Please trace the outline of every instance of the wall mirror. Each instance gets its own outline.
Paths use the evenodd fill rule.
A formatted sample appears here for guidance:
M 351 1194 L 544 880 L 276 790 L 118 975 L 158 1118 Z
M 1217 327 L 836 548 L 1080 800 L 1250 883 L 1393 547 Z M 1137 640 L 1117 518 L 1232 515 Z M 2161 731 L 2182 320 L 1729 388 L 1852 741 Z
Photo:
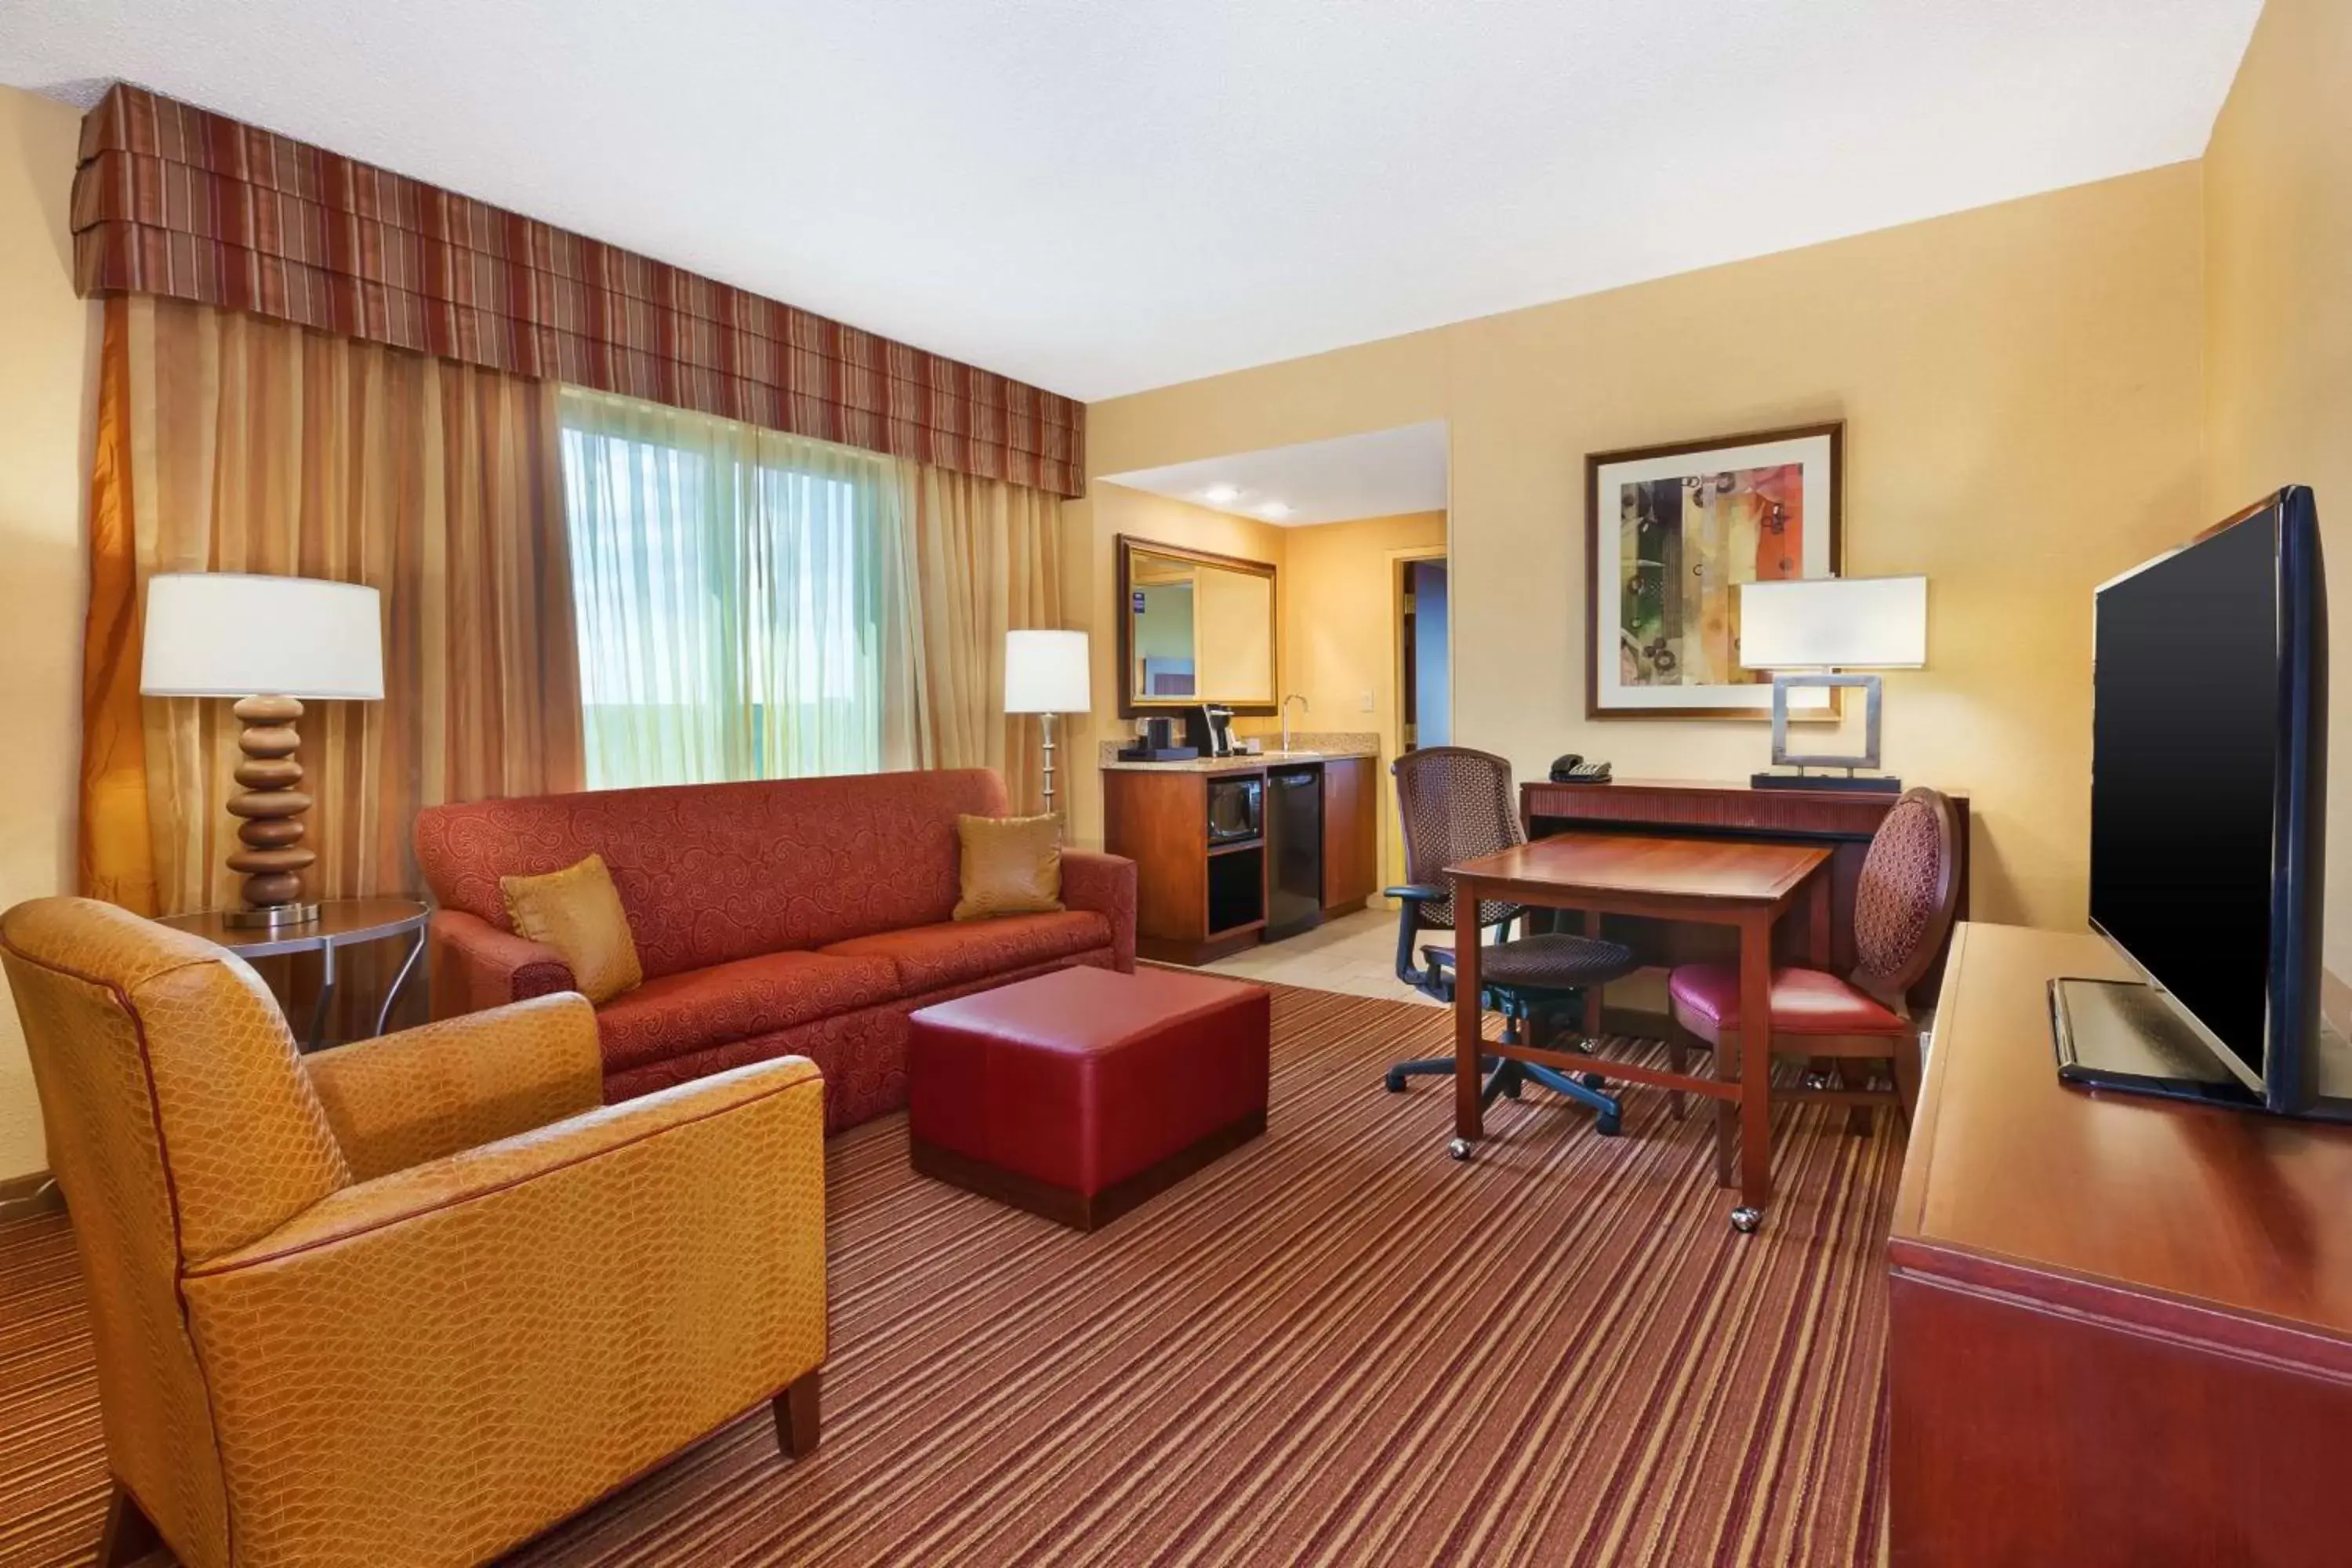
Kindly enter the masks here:
M 1272 714 L 1277 700 L 1278 647 L 1276 572 L 1275 565 L 1120 535 L 1117 541 L 1121 716 L 1129 718 L 1203 703 L 1223 703 L 1240 714 Z

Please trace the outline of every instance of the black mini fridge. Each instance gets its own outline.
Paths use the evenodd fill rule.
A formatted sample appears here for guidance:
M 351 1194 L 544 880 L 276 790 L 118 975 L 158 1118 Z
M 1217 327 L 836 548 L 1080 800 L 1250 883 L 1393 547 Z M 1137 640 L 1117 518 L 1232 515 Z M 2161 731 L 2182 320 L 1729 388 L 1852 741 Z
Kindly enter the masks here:
M 1321 772 L 1318 767 L 1275 769 L 1268 773 L 1265 820 L 1268 858 L 1266 921 L 1262 940 L 1276 941 L 1319 925 L 1322 909 L 1321 852 L 1322 845 Z

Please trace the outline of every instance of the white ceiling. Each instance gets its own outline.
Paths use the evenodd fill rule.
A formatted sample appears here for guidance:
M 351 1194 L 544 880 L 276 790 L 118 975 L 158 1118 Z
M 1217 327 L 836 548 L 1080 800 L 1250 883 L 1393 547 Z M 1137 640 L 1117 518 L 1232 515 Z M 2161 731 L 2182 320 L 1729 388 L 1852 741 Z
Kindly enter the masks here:
M 0 80 L 85 102 L 119 77 L 1076 396 L 1094 399 L 1817 241 L 2200 155 L 2261 0 L 0 0 Z
M 1219 510 L 1288 527 L 1446 509 L 1448 502 L 1448 441 L 1445 423 L 1431 423 L 1103 476 L 1107 481 Z

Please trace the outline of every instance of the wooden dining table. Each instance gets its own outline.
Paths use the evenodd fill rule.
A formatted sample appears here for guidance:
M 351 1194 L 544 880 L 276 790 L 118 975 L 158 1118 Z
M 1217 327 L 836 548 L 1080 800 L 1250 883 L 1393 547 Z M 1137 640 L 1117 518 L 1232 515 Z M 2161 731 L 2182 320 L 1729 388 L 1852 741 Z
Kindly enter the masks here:
M 1740 1007 L 1742 1025 L 1769 1018 L 1773 933 L 1780 920 L 1802 907 L 1808 963 L 1825 965 L 1831 947 L 1830 851 L 1815 845 L 1753 840 L 1568 832 L 1448 866 L 1456 910 L 1475 909 L 1485 900 L 1581 912 L 1586 933 L 1598 936 L 1603 916 L 1614 914 L 1731 927 L 1738 932 Z M 1480 1058 L 1511 1058 L 1735 1102 L 1738 1109 L 1740 1202 L 1730 1218 L 1742 1233 L 1757 1229 L 1771 1196 L 1769 1027 L 1741 1027 L 1738 1076 L 1695 1077 L 1634 1062 L 1523 1044 L 1507 1045 L 1484 1037 L 1479 944 L 1469 940 L 1456 942 L 1455 1035 L 1455 1153 L 1462 1158 L 1484 1133 Z M 1597 989 L 1585 997 L 1586 1034 L 1600 1034 L 1601 1002 Z

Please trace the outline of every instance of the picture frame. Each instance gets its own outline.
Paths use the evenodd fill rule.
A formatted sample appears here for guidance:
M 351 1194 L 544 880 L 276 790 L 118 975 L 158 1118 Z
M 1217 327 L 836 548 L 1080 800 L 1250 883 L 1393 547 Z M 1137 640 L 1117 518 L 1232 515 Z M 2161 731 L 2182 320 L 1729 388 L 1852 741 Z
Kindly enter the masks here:
M 1842 530 L 1843 422 L 1831 422 L 1590 454 L 1586 458 L 1586 718 L 1770 721 L 1771 677 L 1738 668 L 1738 584 L 1766 578 L 1836 576 L 1843 571 Z M 1824 721 L 1837 717 L 1836 697 L 1815 688 L 1791 716 Z

